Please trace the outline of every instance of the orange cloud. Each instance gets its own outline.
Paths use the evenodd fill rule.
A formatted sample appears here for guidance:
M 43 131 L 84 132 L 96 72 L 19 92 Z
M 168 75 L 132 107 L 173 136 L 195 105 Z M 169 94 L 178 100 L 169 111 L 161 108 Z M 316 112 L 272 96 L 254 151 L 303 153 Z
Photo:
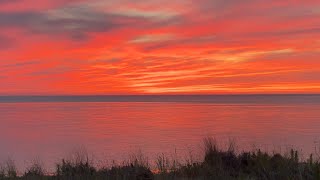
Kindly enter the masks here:
M 196 1 L 165 1 L 98 0 L 90 1 L 86 0 L 58 1 L 45 0 L 40 2 L 20 0 L 22 1 L 13 1 L 0 1 L 0 94 L 158 94 L 241 93 L 320 93 L 320 73 L 320 26 L 320 5 L 319 1 L 271 1 L 267 5 L 255 0 L 241 1 L 204 0 Z

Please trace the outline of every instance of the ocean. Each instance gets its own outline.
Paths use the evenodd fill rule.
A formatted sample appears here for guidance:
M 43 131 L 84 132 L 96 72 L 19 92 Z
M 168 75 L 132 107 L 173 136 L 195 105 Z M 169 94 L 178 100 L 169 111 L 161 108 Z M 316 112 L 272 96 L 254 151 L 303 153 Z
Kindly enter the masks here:
M 134 153 L 141 152 L 152 160 L 157 155 L 163 153 L 168 155 L 177 154 L 182 160 L 191 156 L 200 158 L 203 137 L 214 137 L 222 147 L 227 146 L 229 140 L 236 142 L 239 151 L 248 149 L 250 150 L 259 148 L 266 151 L 284 153 L 289 149 L 293 147 L 306 154 L 317 152 L 320 145 L 320 95 L 163 95 L 133 96 L 0 96 L 0 163 L 9 158 L 14 160 L 19 169 L 23 169 L 35 159 L 41 160 L 48 169 L 52 170 L 57 162 L 63 158 L 68 158 L 76 151 L 85 150 L 97 164 L 110 163 L 114 161 L 121 162 L 128 159 Z

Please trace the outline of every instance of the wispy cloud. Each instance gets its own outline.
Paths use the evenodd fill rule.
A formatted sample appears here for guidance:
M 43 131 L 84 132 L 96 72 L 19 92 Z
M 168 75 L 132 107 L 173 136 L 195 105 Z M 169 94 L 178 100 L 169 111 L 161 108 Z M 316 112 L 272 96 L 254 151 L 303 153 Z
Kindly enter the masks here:
M 25 94 L 35 92 L 48 93 L 92 94 L 99 93 L 114 94 L 129 93 L 203 93 L 306 92 L 320 92 L 320 61 L 320 26 L 320 1 L 280 1 L 272 0 L 267 3 L 260 0 L 229 0 L 201 0 L 197 1 L 187 0 L 152 0 L 148 1 L 138 0 L 59 0 L 55 1 L 47 0 L 40 1 L 34 0 L 0 0 L 0 83 L 2 87 L 0 93 L 12 92 Z
M 145 35 L 137 37 L 129 41 L 129 43 L 149 43 L 160 42 L 164 42 L 172 40 L 176 37 L 175 36 L 171 34 L 158 34 L 154 35 Z
M 41 63 L 40 61 L 24 61 L 22 62 L 7 64 L 0 65 L 0 67 L 4 69 L 5 67 L 5 69 L 8 68 L 18 68 L 22 67 L 29 66 Z

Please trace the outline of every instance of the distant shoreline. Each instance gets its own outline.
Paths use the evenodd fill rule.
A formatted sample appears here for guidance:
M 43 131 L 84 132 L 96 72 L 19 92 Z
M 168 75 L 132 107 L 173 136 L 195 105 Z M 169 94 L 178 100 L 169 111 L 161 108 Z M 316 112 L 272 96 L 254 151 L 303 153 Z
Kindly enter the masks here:
M 320 94 L 241 94 L 233 95 L 79 95 L 69 96 L 65 95 L 55 96 L 6 96 L 0 96 L 0 103 L 7 103 L 30 102 L 187 102 L 210 103 L 250 103 L 320 103 Z

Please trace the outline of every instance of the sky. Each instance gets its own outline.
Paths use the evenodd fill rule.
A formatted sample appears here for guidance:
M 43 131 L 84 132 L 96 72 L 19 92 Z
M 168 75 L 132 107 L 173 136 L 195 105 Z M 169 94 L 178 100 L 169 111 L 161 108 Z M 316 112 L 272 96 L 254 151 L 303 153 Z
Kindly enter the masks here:
M 0 0 L 0 95 L 51 95 L 126 94 L 192 94 L 309 93 L 320 93 L 320 0 L 314 0 L 240 0 L 44 0 Z

